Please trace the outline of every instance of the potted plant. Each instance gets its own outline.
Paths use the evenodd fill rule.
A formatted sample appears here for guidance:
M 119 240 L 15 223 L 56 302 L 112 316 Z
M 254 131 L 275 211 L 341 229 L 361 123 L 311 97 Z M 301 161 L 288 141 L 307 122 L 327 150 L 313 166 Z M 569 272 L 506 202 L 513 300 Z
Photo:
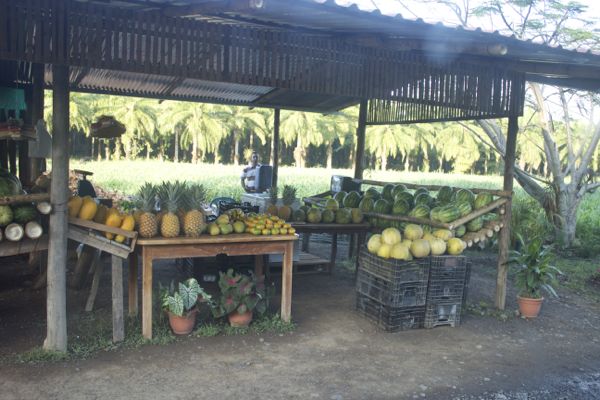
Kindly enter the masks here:
M 172 281 L 169 289 L 162 290 L 161 299 L 161 305 L 163 309 L 168 315 L 171 328 L 174 333 L 178 335 L 185 335 L 191 332 L 195 323 L 197 311 L 197 303 L 200 301 L 210 301 L 211 296 L 205 292 L 193 277 L 183 282 L 179 282 L 177 290 L 175 288 L 174 282 Z
M 518 300 L 520 315 L 526 318 L 534 318 L 538 316 L 544 299 L 542 295 L 542 290 L 554 297 L 559 297 L 551 284 L 555 281 L 555 274 L 563 274 L 558 269 L 550 264 L 553 258 L 552 251 L 552 246 L 545 246 L 541 237 L 535 237 L 526 244 L 519 234 L 518 239 L 521 244 L 520 251 L 512 251 L 509 263 L 514 264 L 517 269 L 515 277 L 515 283 L 519 291 Z
M 226 273 L 220 272 L 219 287 L 221 291 L 221 297 L 217 307 L 213 310 L 215 317 L 228 316 L 229 322 L 232 327 L 247 327 L 252 320 L 254 310 L 262 313 L 266 311 L 267 305 L 263 278 L 256 280 L 253 274 L 250 276 L 240 274 L 233 271 L 233 269 L 229 269 Z

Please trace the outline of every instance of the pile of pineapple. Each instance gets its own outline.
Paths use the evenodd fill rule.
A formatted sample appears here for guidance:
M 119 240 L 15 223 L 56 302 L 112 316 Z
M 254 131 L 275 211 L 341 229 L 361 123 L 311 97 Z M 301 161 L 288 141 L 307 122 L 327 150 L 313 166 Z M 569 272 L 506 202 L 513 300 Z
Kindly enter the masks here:
M 266 208 L 266 213 L 272 216 L 276 216 L 286 221 L 290 221 L 294 210 L 291 207 L 296 198 L 296 188 L 292 186 L 288 185 L 284 185 L 283 189 L 282 198 L 283 205 L 279 207 L 277 206 L 278 196 L 278 191 L 277 187 L 270 188 L 270 205 Z
M 190 237 L 199 237 L 206 229 L 206 218 L 201 206 L 206 201 L 206 190 L 202 184 L 188 184 L 184 182 L 176 181 L 174 182 L 164 182 L 159 185 L 153 185 L 149 182 L 142 185 L 137 194 L 137 209 L 133 214 L 140 237 L 145 238 L 151 238 L 159 235 L 166 238 L 171 238 L 183 235 Z M 160 211 L 157 210 L 157 202 L 160 206 Z
M 95 200 L 89 196 L 82 197 L 78 196 L 72 196 L 69 200 L 67 204 L 69 216 L 75 218 L 79 218 L 85 220 L 92 221 L 112 227 L 116 227 L 129 231 L 133 231 L 135 224 L 135 220 L 133 215 L 126 213 L 122 213 L 118 208 L 114 207 L 109 208 L 101 204 L 97 204 Z M 125 241 L 124 235 L 116 235 L 106 232 L 105 235 L 108 239 L 121 243 Z

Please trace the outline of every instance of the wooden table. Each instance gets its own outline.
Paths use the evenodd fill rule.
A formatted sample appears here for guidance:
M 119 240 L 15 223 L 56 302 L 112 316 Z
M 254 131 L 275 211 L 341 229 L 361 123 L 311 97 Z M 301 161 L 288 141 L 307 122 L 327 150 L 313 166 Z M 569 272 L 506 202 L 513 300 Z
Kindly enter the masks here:
M 334 266 L 337 254 L 337 235 L 342 234 L 357 235 L 356 246 L 360 247 L 364 241 L 367 233 L 369 232 L 371 228 L 369 223 L 347 224 L 325 223 L 313 223 L 295 222 L 290 224 L 295 228 L 297 233 L 301 233 L 309 235 L 313 233 L 323 233 L 332 235 L 332 243 L 330 252 L 330 256 L 328 268 L 328 273 L 331 273 Z M 303 246 L 302 250 L 308 252 L 308 239 L 303 240 Z M 351 240 L 349 251 L 351 257 L 353 244 Z
M 40 238 L 36 239 L 23 238 L 21 241 L 16 242 L 12 242 L 7 240 L 3 240 L 0 244 L 0 257 L 12 256 L 16 255 L 27 254 L 34 252 L 43 251 L 48 249 L 48 234 L 43 234 Z
M 144 338 L 152 339 L 152 292 L 153 260 L 158 259 L 168 259 L 202 257 L 212 257 L 222 253 L 231 256 L 248 255 L 255 255 L 255 271 L 258 276 L 263 275 L 264 264 L 263 255 L 270 254 L 283 254 L 282 286 L 281 301 L 281 318 L 288 323 L 291 317 L 292 266 L 293 260 L 293 242 L 297 239 L 297 235 L 258 236 L 247 234 L 232 234 L 220 236 L 210 236 L 204 235 L 198 238 L 164 238 L 138 239 L 136 248 L 136 252 L 140 253 L 142 258 L 142 331 Z M 129 281 L 129 310 L 131 316 L 137 314 L 137 261 L 135 256 L 130 260 Z

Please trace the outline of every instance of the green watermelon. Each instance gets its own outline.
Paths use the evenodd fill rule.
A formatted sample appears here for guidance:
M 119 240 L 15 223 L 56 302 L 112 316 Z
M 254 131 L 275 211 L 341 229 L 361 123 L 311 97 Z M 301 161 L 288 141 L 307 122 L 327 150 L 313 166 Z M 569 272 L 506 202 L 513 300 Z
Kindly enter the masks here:
M 459 238 L 463 237 L 466 233 L 466 227 L 465 225 L 461 225 L 455 229 L 454 234 L 455 237 Z
M 344 208 L 339 210 L 335 213 L 335 222 L 339 224 L 348 224 L 352 222 L 352 214 L 350 209 L 348 208 Z
M 475 196 L 470 190 L 466 189 L 459 189 L 454 195 L 454 201 L 458 203 L 461 202 L 467 202 L 472 206 L 474 202 L 475 198 Z
M 13 218 L 15 222 L 21 224 L 25 224 L 33 220 L 37 217 L 37 211 L 35 207 L 31 205 L 19 205 L 14 207 L 13 208 Z
M 339 209 L 339 203 L 337 200 L 333 199 L 329 199 L 326 201 L 325 208 L 327 209 L 335 211 L 335 210 Z
M 322 218 L 322 214 L 320 210 L 316 208 L 311 208 L 307 213 L 307 222 L 312 223 L 317 223 L 321 222 Z
M 358 208 L 354 208 L 352 209 L 351 210 L 351 215 L 352 223 L 362 223 L 364 219 L 364 217 L 362 211 Z
M 420 205 L 420 204 L 428 206 L 428 207 L 432 205 L 434 200 L 428 193 L 421 192 L 421 193 L 415 195 L 414 200 L 415 205 Z
M 7 170 L 3 168 L 0 168 L 0 196 L 7 196 L 18 195 L 23 193 L 21 184 L 18 178 Z
M 388 214 L 390 213 L 392 208 L 391 203 L 384 199 L 380 199 L 375 202 L 374 207 L 374 212 L 382 214 Z
M 345 195 L 345 196 L 343 200 L 343 206 L 346 208 L 357 208 L 361 200 L 361 198 L 360 194 L 356 191 L 352 191 Z
M 333 195 L 333 199 L 335 199 L 341 207 L 342 205 L 343 207 L 343 201 L 345 197 L 347 194 L 347 192 L 343 191 L 339 191 Z
M 326 223 L 331 223 L 335 221 L 336 216 L 336 212 L 330 209 L 325 209 L 326 210 L 323 210 L 321 216 L 322 214 L 321 222 Z M 340 211 L 342 210 L 337 210 Z
M 493 197 L 491 194 L 487 193 L 478 193 L 474 201 L 474 207 L 475 209 L 479 209 L 486 206 L 493 201 Z
M 448 186 L 444 186 L 439 189 L 437 196 L 437 200 L 442 204 L 446 204 L 449 203 L 452 199 L 453 193 L 453 189 Z
M 426 188 L 422 187 L 420 187 L 415 190 L 414 194 L 415 200 L 417 196 L 422 193 L 429 194 L 429 192 Z
M 367 198 L 372 198 L 376 200 L 380 198 L 381 196 L 381 195 L 377 190 L 376 188 L 372 187 L 371 187 L 367 189 L 368 190 L 364 193 L 364 197 Z
M 471 204 L 467 201 L 461 201 L 459 202 L 453 203 L 460 212 L 460 216 L 465 216 L 470 213 L 472 212 L 472 208 Z
M 446 204 L 448 205 L 441 206 L 434 208 L 434 213 L 429 215 L 431 218 L 440 222 L 444 222 L 445 223 L 453 221 L 460 218 L 461 214 L 459 209 L 453 204 Z
M 13 222 L 13 213 L 11 208 L 7 205 L 0 205 L 0 227 L 6 226 Z
M 298 222 L 305 222 L 306 220 L 306 212 L 301 208 L 299 208 L 299 209 L 293 212 L 293 221 Z
M 415 204 L 414 202 L 414 198 L 412 194 L 406 191 L 399 193 L 398 194 L 394 200 L 396 201 L 401 199 L 407 202 L 408 203 L 410 208 L 413 208 Z
M 479 217 L 467 223 L 466 228 L 469 232 L 475 232 L 483 228 L 483 219 L 480 217 Z
M 390 184 L 385 184 L 382 190 L 382 195 L 383 199 L 384 199 L 391 202 L 391 201 L 395 200 L 394 199 L 392 195 L 392 191 L 394 187 L 394 185 Z
M 398 193 L 403 192 L 407 190 L 406 186 L 402 184 L 398 184 L 394 186 L 392 190 L 392 197 L 395 199 L 398 194 Z
M 362 212 L 372 212 L 374 208 L 375 201 L 373 198 L 367 197 L 365 196 L 360 202 L 358 207 L 359 207 Z
M 417 205 L 410 211 L 408 215 L 413 217 L 420 218 L 428 218 L 430 214 L 430 210 L 428 206 L 424 205 Z
M 406 201 L 402 199 L 397 199 L 394 203 L 392 207 L 392 214 L 395 215 L 407 215 L 410 210 L 410 206 L 409 205 Z

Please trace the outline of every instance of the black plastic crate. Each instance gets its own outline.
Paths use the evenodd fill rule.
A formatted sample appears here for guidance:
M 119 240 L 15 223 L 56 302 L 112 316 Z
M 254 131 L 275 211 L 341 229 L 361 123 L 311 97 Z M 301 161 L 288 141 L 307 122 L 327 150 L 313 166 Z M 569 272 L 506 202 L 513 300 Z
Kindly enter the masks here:
M 465 256 L 432 256 L 430 259 L 430 281 L 443 280 L 449 281 L 460 280 L 465 281 L 467 273 L 467 260 Z
M 463 300 L 465 291 L 465 279 L 447 280 L 430 280 L 427 292 L 427 301 L 438 301 L 442 300 L 449 301 L 457 301 L 461 302 Z
M 357 292 L 356 307 L 357 311 L 382 329 L 389 332 L 395 332 L 422 328 L 424 323 L 425 313 L 425 306 L 415 307 L 391 307 L 385 306 L 380 303 L 358 293 Z
M 359 270 L 356 282 L 356 289 L 358 293 L 378 302 L 383 305 L 391 307 L 404 307 L 425 306 L 427 298 L 428 283 L 426 275 L 422 281 L 404 282 L 400 281 L 392 282 L 381 278 L 364 270 Z
M 456 327 L 460 325 L 462 306 L 462 300 L 455 302 L 446 302 L 442 301 L 438 302 L 429 302 L 426 307 L 424 323 L 424 327 L 429 329 L 435 327 L 448 325 L 452 327 Z
M 468 295 L 470 279 L 471 275 L 472 262 L 468 260 L 467 261 L 467 266 L 465 282 L 462 300 L 462 307 L 464 311 L 466 308 L 467 299 Z
M 406 261 L 391 259 L 384 259 L 368 252 L 367 248 L 362 248 L 359 258 L 359 269 L 376 276 L 389 282 L 426 282 L 429 278 L 429 268 L 430 262 L 429 258 L 418 259 Z

